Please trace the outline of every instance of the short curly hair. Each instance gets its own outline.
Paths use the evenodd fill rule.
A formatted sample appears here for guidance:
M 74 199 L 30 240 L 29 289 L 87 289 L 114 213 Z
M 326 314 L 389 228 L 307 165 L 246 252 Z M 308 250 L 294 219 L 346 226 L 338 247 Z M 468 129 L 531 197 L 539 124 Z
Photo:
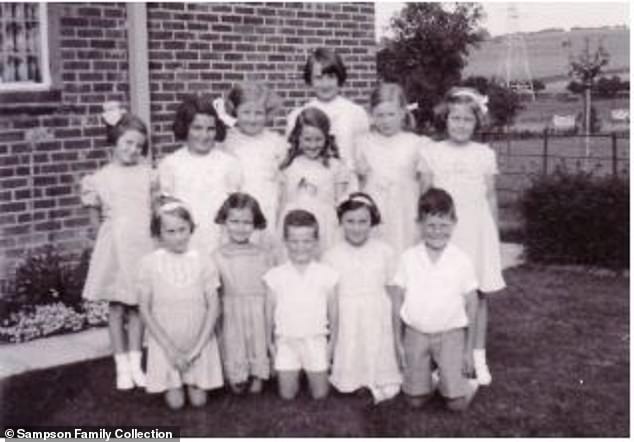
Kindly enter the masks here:
M 172 127 L 176 140 L 182 141 L 186 140 L 189 132 L 190 126 L 197 114 L 201 114 L 211 116 L 215 121 L 216 133 L 215 140 L 220 142 L 225 140 L 227 130 L 225 124 L 219 117 L 213 105 L 213 98 L 209 95 L 190 95 L 185 97 L 178 107 L 176 111 Z

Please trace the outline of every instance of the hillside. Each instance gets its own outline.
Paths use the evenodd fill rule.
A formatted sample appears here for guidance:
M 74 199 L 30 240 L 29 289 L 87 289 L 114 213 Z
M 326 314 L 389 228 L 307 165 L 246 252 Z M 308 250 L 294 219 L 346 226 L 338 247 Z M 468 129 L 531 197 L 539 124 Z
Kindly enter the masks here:
M 591 52 L 596 46 L 599 38 L 603 38 L 603 44 L 610 55 L 610 61 L 605 70 L 608 75 L 617 74 L 629 75 L 629 29 L 625 28 L 574 28 L 570 31 L 558 30 L 548 30 L 532 33 L 523 33 L 533 79 L 541 79 L 548 83 L 567 79 L 569 53 L 576 54 L 580 53 L 584 46 L 586 36 L 590 38 L 590 44 Z M 499 71 L 502 60 L 506 53 L 506 45 L 505 36 L 498 36 L 482 43 L 479 49 L 472 49 L 468 60 L 468 64 L 464 71 L 464 76 L 477 75 L 488 77 L 496 76 Z

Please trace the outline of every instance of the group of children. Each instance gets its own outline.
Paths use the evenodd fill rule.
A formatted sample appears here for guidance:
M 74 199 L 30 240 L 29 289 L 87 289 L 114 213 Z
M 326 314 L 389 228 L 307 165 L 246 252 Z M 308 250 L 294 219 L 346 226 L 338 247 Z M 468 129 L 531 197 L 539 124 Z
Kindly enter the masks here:
M 190 96 L 177 108 L 172 131 L 184 146 L 162 159 L 155 172 L 145 159 L 149 131 L 139 118 L 115 106 L 104 111 L 108 141 L 114 145 L 110 163 L 82 180 L 82 199 L 99 229 L 84 290 L 85 298 L 109 300 L 109 328 L 114 353 L 117 389 L 144 387 L 151 393 L 163 392 L 169 408 L 205 405 L 207 391 L 227 383 L 235 394 L 261 392 L 266 381 L 276 376 L 280 397 L 292 400 L 300 389 L 300 373 L 304 371 L 313 398 L 325 398 L 331 385 L 344 394 L 367 388 L 377 403 L 395 397 L 402 389 L 412 407 L 420 407 L 437 387 L 452 411 L 467 408 L 478 386 L 492 383 L 485 355 L 487 311 L 486 294 L 503 289 L 494 184 L 495 154 L 488 146 L 471 141 L 486 112 L 486 99 L 470 88 L 453 88 L 440 110 L 447 138 L 439 142 L 414 134 L 403 89 L 396 84 L 382 83 L 370 96 L 371 124 L 364 109 L 339 94 L 347 73 L 339 55 L 321 47 L 307 59 L 304 78 L 316 97 L 289 115 L 286 138 L 265 126 L 281 99 L 259 82 L 236 85 L 223 99 Z M 144 327 L 147 331 L 146 371 L 142 370 Z

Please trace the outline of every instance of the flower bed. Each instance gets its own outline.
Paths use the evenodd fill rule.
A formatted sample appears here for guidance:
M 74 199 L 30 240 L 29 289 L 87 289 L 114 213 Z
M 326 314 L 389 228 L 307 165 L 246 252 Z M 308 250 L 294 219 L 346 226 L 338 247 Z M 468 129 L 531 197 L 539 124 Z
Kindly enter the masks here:
M 9 314 L 7 318 L 2 319 L 0 326 L 0 342 L 9 343 L 15 343 L 24 342 L 39 338 L 53 335 L 80 331 L 90 327 L 101 326 L 107 324 L 108 306 L 106 302 L 98 302 L 86 301 L 78 308 L 72 307 L 60 302 L 42 305 L 30 306 Z

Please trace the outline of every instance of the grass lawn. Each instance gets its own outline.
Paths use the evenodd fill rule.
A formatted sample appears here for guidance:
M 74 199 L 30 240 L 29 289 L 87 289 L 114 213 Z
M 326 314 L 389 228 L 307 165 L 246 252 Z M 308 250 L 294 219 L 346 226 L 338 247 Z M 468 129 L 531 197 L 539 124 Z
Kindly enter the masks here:
M 629 280 L 547 268 L 525 266 L 506 271 L 508 290 L 490 303 L 491 319 L 489 352 L 494 381 L 492 386 L 481 389 L 471 409 L 461 415 L 445 411 L 440 400 L 434 400 L 421 411 L 411 411 L 400 397 L 379 407 L 369 406 L 367 397 L 360 395 L 345 396 L 333 393 L 326 401 L 313 402 L 304 395 L 294 402 L 283 402 L 276 397 L 273 384 L 260 397 L 236 397 L 223 390 L 213 393 L 206 407 L 196 410 L 188 408 L 180 412 L 170 412 L 164 407 L 161 397 L 140 392 L 118 392 L 113 389 L 114 371 L 110 359 L 104 359 L 19 375 L 1 382 L 2 425 L 91 425 L 179 426 L 182 436 L 455 436 L 593 436 L 628 437 L 629 430 Z

